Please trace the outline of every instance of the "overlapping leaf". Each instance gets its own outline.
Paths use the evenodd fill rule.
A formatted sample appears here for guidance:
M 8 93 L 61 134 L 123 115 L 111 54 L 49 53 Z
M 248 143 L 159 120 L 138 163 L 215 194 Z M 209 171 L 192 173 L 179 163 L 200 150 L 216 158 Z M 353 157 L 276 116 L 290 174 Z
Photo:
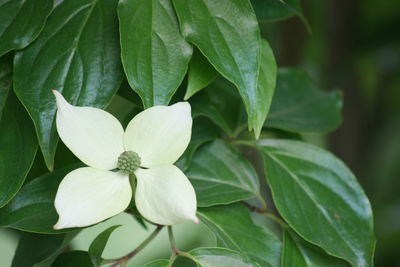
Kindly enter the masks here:
M 54 123 L 56 108 L 54 96 L 50 93 L 52 89 L 59 90 L 70 103 L 77 105 L 88 105 L 103 108 L 107 105 L 118 88 L 122 79 L 122 69 L 120 61 L 120 54 L 118 32 L 118 23 L 116 11 L 117 0 L 69 0 L 61 3 L 57 6 L 49 17 L 44 28 L 38 38 L 27 48 L 16 54 L 15 59 L 14 88 L 19 98 L 28 111 L 35 124 L 40 146 L 49 169 L 53 169 L 54 157 L 58 139 Z
M 102 254 L 105 248 L 109 238 L 113 231 L 119 227 L 121 225 L 116 225 L 108 228 L 98 235 L 95 239 L 91 244 L 88 251 L 93 266 L 100 266 L 102 261 Z
M 179 31 L 179 25 L 172 6 L 171 0 L 137 0 L 133 1 L 123 0 L 119 4 L 118 11 L 120 23 L 122 58 L 125 71 L 129 82 L 132 87 L 141 97 L 145 108 L 155 105 L 167 105 L 178 87 L 182 81 L 187 70 L 190 57 L 192 53 L 192 47 L 184 40 Z
M 254 267 L 261 266 L 257 264 L 249 262 L 249 261 L 237 252 L 224 248 L 219 248 L 198 248 L 193 250 L 188 253 L 193 256 L 197 264 L 201 267 L 234 267 L 232 266 L 239 267 Z
M 253 6 L 258 19 L 260 21 L 270 22 L 289 18 L 297 14 L 300 18 L 305 19 L 302 13 L 302 9 L 299 0 L 287 0 L 283 1 L 279 0 L 250 0 Z
M 197 46 L 219 73 L 236 85 L 244 102 L 248 116 L 248 125 L 250 130 L 254 129 L 256 137 L 258 136 L 266 116 L 263 112 L 262 108 L 264 104 L 263 94 L 259 91 L 258 82 L 258 76 L 261 60 L 261 38 L 256 17 L 249 1 L 237 0 L 173 0 L 180 21 L 181 31 L 187 40 Z
M 222 140 L 217 140 L 203 146 L 195 153 L 192 163 L 186 173 L 194 187 L 196 191 L 198 206 L 204 207 L 222 204 L 227 204 L 255 197 L 261 198 L 259 191 L 259 183 L 257 174 L 252 165 L 231 146 Z
M 5 107 L 8 94 L 11 89 L 12 85 L 12 57 L 10 56 L 4 56 L 0 58 L 0 120 L 1 122 L 2 113 Z
M 229 248 L 240 253 L 261 266 L 266 267 L 270 266 L 272 267 L 279 266 L 281 256 L 281 243 L 273 234 L 265 231 L 261 228 L 254 224 L 246 208 L 239 204 L 233 204 L 235 205 L 219 206 L 208 208 L 203 208 L 198 211 L 198 215 L 202 222 L 214 233 L 217 238 L 218 246 Z
M 265 169 L 275 204 L 280 213 L 293 229 L 305 239 L 321 247 L 329 254 L 345 259 L 354 266 L 372 266 L 372 257 L 374 250 L 375 242 L 373 227 L 372 211 L 368 200 L 354 176 L 344 164 L 330 153 L 315 146 L 297 141 L 283 140 L 260 140 L 257 144 L 264 156 L 265 162 Z
M 37 37 L 44 25 L 47 17 L 50 13 L 53 7 L 53 0 L 30 0 L 26 1 L 22 0 L 5 0 L 0 2 L 0 56 L 11 50 L 24 48 L 26 46 Z

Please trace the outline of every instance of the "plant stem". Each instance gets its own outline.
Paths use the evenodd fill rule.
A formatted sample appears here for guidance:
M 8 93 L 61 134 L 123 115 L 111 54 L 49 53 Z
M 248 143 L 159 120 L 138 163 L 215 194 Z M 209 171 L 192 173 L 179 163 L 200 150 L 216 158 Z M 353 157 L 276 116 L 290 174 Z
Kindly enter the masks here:
M 271 218 L 272 219 L 282 227 L 284 228 L 288 228 L 288 226 L 286 222 L 285 222 L 276 215 L 270 212 L 268 212 L 268 210 L 264 208 L 260 208 L 256 207 L 244 202 L 244 205 L 251 211 L 258 213 L 263 214 Z
M 131 252 L 124 256 L 120 258 L 114 260 L 114 262 L 110 267 L 122 266 L 124 264 L 133 257 L 137 254 L 145 247 L 157 236 L 164 226 L 160 225 L 158 225 L 156 229 L 151 233 L 149 237 L 142 242 L 138 247 Z
M 172 226 L 168 226 L 168 230 L 170 245 L 171 245 L 172 253 L 173 255 L 177 255 L 178 253 L 178 248 L 177 250 L 175 239 L 173 233 Z

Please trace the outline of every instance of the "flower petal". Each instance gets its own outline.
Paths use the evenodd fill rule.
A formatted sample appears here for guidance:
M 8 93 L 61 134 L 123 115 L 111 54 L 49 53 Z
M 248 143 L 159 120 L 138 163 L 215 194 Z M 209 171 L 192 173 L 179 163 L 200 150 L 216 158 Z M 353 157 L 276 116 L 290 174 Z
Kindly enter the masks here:
M 125 149 L 135 151 L 141 158 L 141 165 L 148 168 L 154 166 L 172 164 L 181 156 L 190 142 L 192 125 L 191 110 L 189 103 L 185 102 L 180 102 L 170 106 L 154 106 L 138 114 L 131 120 L 126 129 L 124 139 Z
M 141 215 L 153 223 L 164 225 L 171 225 L 183 222 L 187 220 L 192 220 L 197 223 L 196 210 L 196 197 L 194 189 L 188 179 L 182 171 L 173 165 L 156 166 L 149 169 L 138 169 L 135 173 L 137 178 L 137 182 L 135 198 L 136 206 Z
M 124 131 L 119 121 L 109 113 L 100 109 L 89 107 L 77 107 L 69 104 L 60 93 L 54 90 L 53 92 L 56 98 L 58 108 L 56 121 L 58 134 L 67 147 L 82 161 L 91 167 L 103 170 L 110 170 L 116 168 L 119 155 L 124 151 L 123 144 L 123 139 Z
M 132 196 L 132 192 L 128 176 L 115 172 L 99 170 L 88 167 L 84 167 L 75 170 L 66 175 L 60 184 L 55 199 L 55 207 L 59 216 L 58 222 L 54 225 L 54 229 L 59 229 L 75 227 L 83 227 L 97 223 L 122 212 L 128 207 Z

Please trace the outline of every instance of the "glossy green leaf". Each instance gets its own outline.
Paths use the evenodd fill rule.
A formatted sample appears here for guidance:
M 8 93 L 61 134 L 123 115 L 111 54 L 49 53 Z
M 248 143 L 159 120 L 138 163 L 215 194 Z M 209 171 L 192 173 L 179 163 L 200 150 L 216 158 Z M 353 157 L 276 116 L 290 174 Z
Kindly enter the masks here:
M 214 233 L 217 238 L 218 246 L 225 247 L 238 252 L 264 267 L 273 266 L 279 266 L 281 255 L 281 242 L 271 233 L 267 232 L 258 226 L 254 224 L 247 209 L 239 204 L 232 204 L 234 205 L 219 206 L 208 208 L 202 208 L 198 210 L 198 215 L 202 223 Z
M 222 267 L 256 267 L 261 265 L 251 262 L 247 259 L 237 252 L 224 248 L 219 248 L 198 248 L 190 251 L 189 254 L 193 256 L 197 264 L 202 267 L 217 267 L 215 266 Z
M 332 131 L 340 125 L 342 120 L 341 116 L 342 100 L 340 91 L 325 92 L 321 91 L 304 71 L 296 69 L 279 69 L 277 84 L 270 111 L 264 126 L 282 129 L 293 132 L 305 132 L 322 133 Z
M 199 91 L 204 88 L 212 82 L 218 76 L 218 72 L 214 68 L 208 61 L 201 53 L 197 48 L 194 52 L 189 65 L 188 72 L 188 83 L 186 91 L 184 98 L 186 100 Z
M 88 252 L 84 251 L 70 251 L 60 255 L 56 260 L 51 266 L 54 267 L 88 267 L 92 266 L 92 264 Z
M 196 192 L 198 206 L 205 207 L 223 204 L 227 204 L 256 197 L 261 198 L 259 191 L 259 180 L 256 172 L 248 160 L 246 159 L 230 145 L 224 141 L 220 140 L 216 140 L 203 146 L 195 153 L 191 166 L 186 173 L 194 187 Z
M 183 171 L 187 170 L 190 165 L 192 161 L 192 158 L 197 149 L 203 144 L 216 138 L 218 134 L 218 128 L 209 120 L 205 118 L 199 118 L 195 119 L 193 123 L 192 134 L 190 142 L 187 148 L 184 153 L 175 164 L 177 166 Z
M 14 94 L 9 96 L 9 97 L 0 122 L 0 207 L 2 207 L 8 203 L 17 193 L 22 186 L 27 174 L 31 167 L 34 160 L 37 149 L 37 142 L 34 127 L 28 115 L 20 103 L 19 103 Z
M 230 137 L 234 137 L 238 132 L 240 130 L 246 127 L 244 119 L 245 115 L 240 98 L 237 92 L 234 91 L 234 86 L 226 80 L 222 78 L 218 78 L 206 88 L 191 98 L 192 113 L 193 117 L 202 116 L 208 117 L 210 119 L 217 125 Z
M 28 111 L 35 124 L 40 146 L 49 170 L 53 168 L 55 154 L 58 138 L 55 125 L 55 117 L 56 107 L 54 95 L 50 91 L 54 89 L 59 90 L 70 103 L 77 105 L 104 108 L 109 102 L 121 83 L 123 75 L 120 59 L 120 54 L 118 32 L 118 23 L 116 11 L 117 0 L 68 0 L 59 4 L 50 15 L 43 30 L 37 39 L 27 48 L 16 54 L 15 59 L 14 88 L 19 98 Z
M 156 260 L 151 262 L 144 265 L 142 266 L 145 267 L 168 267 L 169 261 L 165 259 L 159 259 L 161 260 Z
M 256 17 L 249 0 L 173 0 L 180 21 L 181 31 L 187 40 L 197 46 L 219 73 L 236 85 L 245 104 L 248 117 L 248 126 L 250 130 L 254 129 L 256 137 L 258 136 L 266 115 L 261 110 L 264 104 L 264 101 L 257 85 L 261 59 L 261 38 Z
M 114 230 L 121 226 L 122 225 L 116 225 L 108 228 L 98 235 L 91 244 L 89 248 L 88 252 L 90 256 L 93 266 L 100 266 L 102 261 L 102 254 L 107 244 L 108 240 L 110 236 Z
M 334 257 L 328 255 L 316 247 L 304 241 L 297 237 L 293 238 L 289 232 L 285 230 L 284 235 L 282 262 L 282 267 L 318 267 L 322 266 L 327 267 L 348 267 L 349 263 Z
M 35 39 L 43 27 L 47 17 L 50 13 L 53 7 L 53 0 L 5 0 L 0 2 L 0 56 L 11 50 L 24 48 L 26 46 Z
M 13 199 L 4 207 L 0 209 L 0 226 L 3 227 L 12 228 L 24 231 L 39 233 L 59 233 L 72 231 L 75 229 L 64 229 L 60 231 L 53 230 L 53 226 L 59 217 L 54 207 L 54 200 L 59 184 L 65 175 L 71 171 L 81 166 L 80 164 L 55 171 L 36 178 L 24 186 Z
M 354 266 L 372 266 L 372 258 L 375 245 L 375 238 L 373 232 L 373 221 L 371 208 L 367 198 L 351 171 L 338 159 L 330 153 L 316 146 L 297 141 L 285 140 L 271 140 L 265 139 L 258 142 L 258 146 L 264 156 L 265 164 L 265 170 L 275 204 L 281 215 L 295 231 L 308 241 L 321 247 L 329 254 L 345 259 Z
M 65 248 L 76 235 L 79 232 L 72 232 L 72 233 L 52 235 L 48 235 L 29 233 L 23 233 L 20 238 L 12 263 L 11 267 L 25 267 L 29 266 L 38 267 L 45 267 L 50 266 L 55 259 Z
M 2 113 L 5 107 L 7 98 L 12 86 L 12 57 L 10 56 L 4 56 L 0 58 L 0 122 L 2 117 Z
M 279 0 L 251 0 L 254 9 L 256 14 L 259 21 L 268 22 L 283 20 L 291 17 L 297 15 L 302 18 L 303 18 L 302 10 L 301 5 L 299 0 L 287 0 L 283 1 Z
M 192 48 L 184 39 L 180 34 L 178 22 L 172 6 L 171 0 L 123 0 L 119 2 L 118 11 L 120 23 L 122 58 L 125 71 L 129 82 L 132 88 L 141 96 L 143 103 L 146 108 L 156 105 L 167 105 L 185 76 L 190 58 L 192 53 Z

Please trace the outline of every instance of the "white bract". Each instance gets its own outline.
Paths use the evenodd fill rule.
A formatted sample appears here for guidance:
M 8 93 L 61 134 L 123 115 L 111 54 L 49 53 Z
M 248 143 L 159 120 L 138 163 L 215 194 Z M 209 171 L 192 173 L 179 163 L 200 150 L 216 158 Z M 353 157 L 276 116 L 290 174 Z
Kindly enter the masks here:
M 138 210 L 143 217 L 154 223 L 164 225 L 172 225 L 188 220 L 192 220 L 197 223 L 196 210 L 196 197 L 194 189 L 184 173 L 173 164 L 181 156 L 188 145 L 191 137 L 192 122 L 190 105 L 186 102 L 182 102 L 169 106 L 155 106 L 145 110 L 134 117 L 128 125 L 125 132 L 117 119 L 105 111 L 91 107 L 79 107 L 69 104 L 58 91 L 53 91 L 56 97 L 58 110 L 56 120 L 57 130 L 61 139 L 70 150 L 89 167 L 79 168 L 67 174 L 60 184 L 56 196 L 55 205 L 59 218 L 58 222 L 54 225 L 54 229 L 88 226 L 100 222 L 125 210 L 128 206 L 132 197 L 132 191 L 128 174 L 116 170 L 119 156 L 126 151 L 134 151 L 140 158 L 140 167 L 134 171 L 137 181 L 135 197 L 135 203 Z

